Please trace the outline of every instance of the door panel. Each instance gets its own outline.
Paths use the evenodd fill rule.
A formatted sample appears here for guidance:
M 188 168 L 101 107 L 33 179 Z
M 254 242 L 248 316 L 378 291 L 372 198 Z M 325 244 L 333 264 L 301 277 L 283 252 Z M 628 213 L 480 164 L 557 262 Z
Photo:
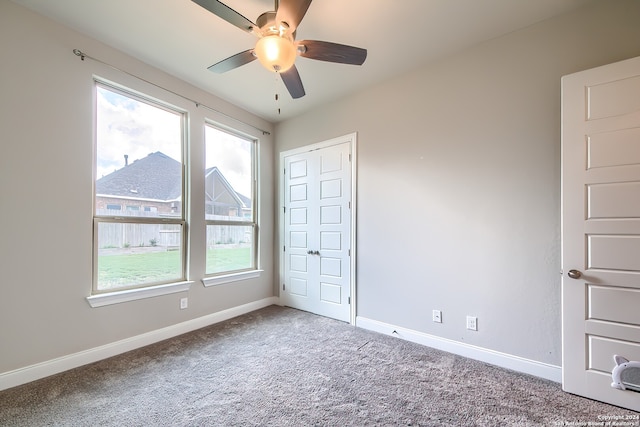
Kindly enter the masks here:
M 292 295 L 304 297 L 308 297 L 307 290 L 307 280 L 298 278 L 292 277 L 289 281 L 290 286 L 288 291 Z
M 589 336 L 589 368 L 606 374 L 611 375 L 611 363 L 610 359 L 612 353 L 617 354 L 617 352 L 627 355 L 625 357 L 631 360 L 640 360 L 640 344 L 627 342 L 622 340 L 617 340 L 595 336 Z M 636 399 L 640 398 L 636 394 Z
M 587 185 L 588 192 L 587 196 L 588 214 L 588 219 L 631 218 L 636 218 L 640 217 L 640 182 L 624 182 L 626 183 L 603 184 Z
M 640 360 L 640 58 L 630 60 L 563 77 L 562 180 L 562 254 L 563 274 L 562 301 L 563 335 L 563 387 L 566 391 L 631 409 L 640 410 L 640 396 L 637 392 L 618 390 L 611 387 L 611 373 L 615 365 L 613 358 L 616 354 L 631 360 Z M 581 271 L 581 277 L 569 277 L 569 270 Z
M 605 320 L 620 323 L 625 323 L 631 325 L 640 325 L 640 290 L 635 289 L 595 286 L 589 286 L 588 291 L 588 303 L 589 319 Z
M 612 131 L 607 131 L 597 134 L 588 136 L 588 167 L 593 168 L 640 164 L 640 128 L 627 129 Z
M 629 77 L 615 78 L 615 80 L 608 81 L 601 83 L 594 83 L 587 86 L 587 98 L 588 120 L 594 120 L 624 115 L 636 111 L 640 110 L 640 76 L 631 76 Z
M 289 225 L 303 225 L 303 226 L 307 225 L 307 208 L 292 208 L 290 211 L 290 220 Z
M 283 287 L 281 297 L 285 305 L 345 321 L 350 321 L 351 275 L 349 253 L 351 237 L 351 185 L 350 142 L 344 142 L 315 150 L 284 156 L 284 227 L 285 245 L 283 249 L 284 267 Z
M 587 269 L 613 270 L 623 270 L 629 272 L 640 272 L 640 236 L 636 235 L 588 235 L 587 250 L 588 256 Z

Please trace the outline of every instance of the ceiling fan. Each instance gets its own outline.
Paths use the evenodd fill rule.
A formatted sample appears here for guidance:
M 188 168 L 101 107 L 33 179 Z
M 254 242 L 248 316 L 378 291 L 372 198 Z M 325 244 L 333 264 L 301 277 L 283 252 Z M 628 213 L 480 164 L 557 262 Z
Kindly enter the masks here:
M 264 67 L 271 71 L 279 73 L 290 95 L 295 99 L 305 95 L 305 91 L 299 74 L 294 63 L 297 55 L 311 59 L 353 65 L 362 65 L 366 59 L 367 53 L 366 49 L 324 41 L 310 40 L 295 41 L 296 29 L 307 12 L 312 0 L 275 0 L 275 11 L 267 11 L 260 15 L 254 23 L 222 2 L 215 0 L 191 0 L 195 3 L 242 30 L 259 37 L 255 47 L 236 54 L 212 65 L 208 69 L 217 73 L 223 73 L 251 62 L 258 59 Z

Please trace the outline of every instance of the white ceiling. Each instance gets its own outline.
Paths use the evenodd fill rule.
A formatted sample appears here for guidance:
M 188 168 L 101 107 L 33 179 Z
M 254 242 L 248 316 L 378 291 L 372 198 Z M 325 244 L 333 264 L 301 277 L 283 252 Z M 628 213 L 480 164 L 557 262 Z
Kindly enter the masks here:
M 208 66 L 236 53 L 253 47 L 256 38 L 221 19 L 189 0 L 12 0 L 101 41 L 266 119 L 275 122 L 289 118 L 322 104 L 409 71 L 421 65 L 479 43 L 577 8 L 592 0 L 314 0 L 297 31 L 297 39 L 323 40 L 366 48 L 369 56 L 361 67 L 321 62 L 299 57 L 296 62 L 307 96 L 292 100 L 277 75 L 266 70 L 256 61 L 224 74 L 216 74 L 207 70 Z M 261 13 L 274 8 L 273 0 L 224 0 L 226 4 L 254 22 Z M 280 93 L 280 100 L 276 103 L 275 92 Z

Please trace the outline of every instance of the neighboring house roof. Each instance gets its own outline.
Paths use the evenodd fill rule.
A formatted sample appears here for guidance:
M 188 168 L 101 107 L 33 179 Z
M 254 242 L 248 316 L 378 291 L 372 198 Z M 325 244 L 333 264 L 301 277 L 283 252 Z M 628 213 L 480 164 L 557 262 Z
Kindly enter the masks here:
M 241 200 L 242 201 L 245 208 L 250 208 L 251 206 L 251 199 L 239 193 L 236 193 L 236 194 Z
M 150 154 L 146 157 L 135 161 L 101 178 L 96 181 L 96 194 L 103 196 L 114 196 L 135 199 L 143 199 L 165 201 L 181 200 L 182 170 L 181 163 L 159 151 Z M 230 196 L 237 201 L 238 205 L 247 208 L 251 208 L 251 199 L 241 194 L 237 193 L 216 166 L 206 169 L 206 177 L 215 176 L 227 189 Z
M 229 189 L 229 193 L 235 198 L 242 207 L 247 208 L 251 207 L 251 199 L 235 191 L 231 185 L 217 167 L 212 167 L 205 170 L 205 177 L 208 179 L 212 175 L 217 176 L 223 184 L 225 186 Z
M 158 151 L 138 160 L 101 178 L 96 181 L 96 193 L 103 196 L 107 195 L 139 199 L 149 199 L 165 201 L 181 200 L 182 190 L 182 168 L 181 163 Z

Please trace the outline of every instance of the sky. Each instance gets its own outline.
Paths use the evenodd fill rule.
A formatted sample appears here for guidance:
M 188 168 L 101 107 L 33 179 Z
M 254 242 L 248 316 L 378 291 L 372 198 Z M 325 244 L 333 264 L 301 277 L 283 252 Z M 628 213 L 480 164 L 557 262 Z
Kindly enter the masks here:
M 145 103 L 98 86 L 97 91 L 97 161 L 96 180 L 125 166 L 124 154 L 128 155 L 129 164 L 154 152 L 159 151 L 181 162 L 182 156 L 182 115 Z M 251 198 L 251 142 L 219 130 L 207 125 L 205 129 L 206 149 L 206 168 L 217 166 L 236 191 Z
M 251 166 L 251 142 L 247 140 L 217 129 L 211 126 L 206 126 L 205 130 L 206 168 L 217 166 L 222 173 L 232 186 L 236 192 L 251 198 L 252 195 L 251 190 L 252 181 Z

